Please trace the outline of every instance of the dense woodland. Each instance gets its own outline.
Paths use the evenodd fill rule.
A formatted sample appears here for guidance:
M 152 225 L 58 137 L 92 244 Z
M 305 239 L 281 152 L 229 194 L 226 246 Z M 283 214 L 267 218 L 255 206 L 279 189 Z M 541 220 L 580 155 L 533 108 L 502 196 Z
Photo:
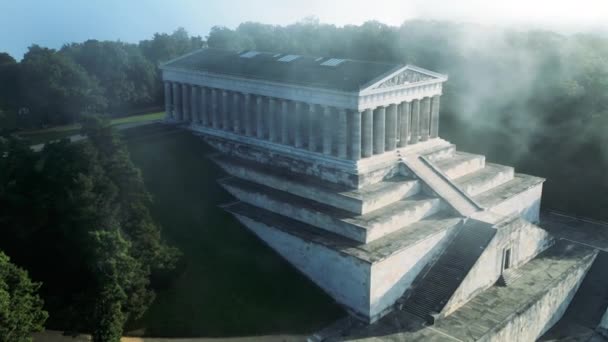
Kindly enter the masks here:
M 93 40 L 68 44 L 58 50 L 32 45 L 20 63 L 7 54 L 0 54 L 0 126 L 5 137 L 0 140 L 0 237 L 0 248 L 20 269 L 0 253 L 0 340 L 17 341 L 27 340 L 27 331 L 39 330 L 46 320 L 47 327 L 93 332 L 96 341 L 116 341 L 126 320 L 139 317 L 153 300 L 155 283 L 160 283 L 176 270 L 180 253 L 162 240 L 160 229 L 147 211 L 151 199 L 124 145 L 105 123 L 89 114 L 114 115 L 163 104 L 158 64 L 204 46 L 239 50 L 252 49 L 389 62 L 409 63 L 450 75 L 442 99 L 440 135 L 465 151 L 485 154 L 489 161 L 515 166 L 517 171 L 547 177 L 543 207 L 599 219 L 608 220 L 608 112 L 608 37 L 594 34 L 563 35 L 545 31 L 523 31 L 444 22 L 408 21 L 396 28 L 372 21 L 359 26 L 337 27 L 309 19 L 286 27 L 244 22 L 234 30 L 215 26 L 205 39 L 190 36 L 181 28 L 172 34 L 158 34 L 137 44 Z M 31 152 L 28 143 L 9 134 L 22 129 L 57 125 L 80 121 L 89 139 L 76 145 L 65 141 L 49 144 L 39 153 Z M 27 326 L 15 323 L 25 320 L 31 323 Z M 18 325 L 22 330 L 4 328 Z

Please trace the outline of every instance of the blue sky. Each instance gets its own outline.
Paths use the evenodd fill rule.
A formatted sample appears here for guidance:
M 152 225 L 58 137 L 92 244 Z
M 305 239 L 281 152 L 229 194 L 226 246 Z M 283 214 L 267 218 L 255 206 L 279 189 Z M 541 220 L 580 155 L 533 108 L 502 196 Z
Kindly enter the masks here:
M 513 0 L 498 2 L 483 0 L 367 0 L 308 0 L 302 1 L 278 0 L 49 0 L 0 0 L 0 51 L 7 51 L 19 60 L 31 43 L 56 48 L 67 42 L 80 42 L 88 39 L 111 40 L 134 42 L 151 37 L 154 32 L 171 32 L 178 27 L 183 27 L 193 34 L 205 36 L 214 24 L 233 28 L 243 21 L 254 21 L 285 25 L 311 15 L 318 17 L 321 21 L 338 25 L 357 24 L 374 19 L 393 25 L 398 25 L 405 20 L 413 18 L 442 19 L 477 22 L 488 25 L 516 25 L 520 27 L 530 26 L 570 31 L 581 31 L 593 29 L 608 30 L 608 0 Z

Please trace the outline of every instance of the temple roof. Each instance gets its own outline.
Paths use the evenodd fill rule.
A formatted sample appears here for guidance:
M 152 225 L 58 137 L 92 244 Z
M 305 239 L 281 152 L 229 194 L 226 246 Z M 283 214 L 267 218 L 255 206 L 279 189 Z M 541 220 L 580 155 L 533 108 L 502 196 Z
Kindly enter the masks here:
M 219 49 L 205 48 L 162 64 L 161 69 L 178 69 L 227 75 L 246 78 L 351 92 L 358 91 L 372 86 L 383 87 L 436 79 L 442 76 L 431 72 L 425 73 L 424 69 L 406 70 L 409 66 L 405 65 L 323 57 L 319 57 L 252 51 L 243 51 L 239 52 Z M 382 84 L 375 84 L 383 80 L 387 81 Z

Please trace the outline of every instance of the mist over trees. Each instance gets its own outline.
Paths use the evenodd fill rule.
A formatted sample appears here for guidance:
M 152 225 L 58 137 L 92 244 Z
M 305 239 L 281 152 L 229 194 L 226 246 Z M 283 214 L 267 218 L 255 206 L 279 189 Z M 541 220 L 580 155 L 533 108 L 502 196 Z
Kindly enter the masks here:
M 460 150 L 483 154 L 491 161 L 516 166 L 517 171 L 533 174 L 547 178 L 543 203 L 545 207 L 608 220 L 605 209 L 608 205 L 608 172 L 608 94 L 608 37 L 591 33 L 566 36 L 547 31 L 527 31 L 512 29 L 496 29 L 470 24 L 413 20 L 396 27 L 372 21 L 359 26 L 337 27 L 311 18 L 288 26 L 276 26 L 250 22 L 241 24 L 234 30 L 222 27 L 213 27 L 206 42 L 211 47 L 241 50 L 250 49 L 397 63 L 412 64 L 449 75 L 441 105 L 440 136 L 457 144 Z

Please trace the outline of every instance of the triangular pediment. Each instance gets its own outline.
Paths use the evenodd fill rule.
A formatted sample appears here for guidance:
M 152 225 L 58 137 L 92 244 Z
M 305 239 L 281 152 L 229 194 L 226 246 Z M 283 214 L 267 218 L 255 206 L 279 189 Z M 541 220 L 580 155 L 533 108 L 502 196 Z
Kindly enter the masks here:
M 415 83 L 421 82 L 433 79 L 433 77 L 423 73 L 409 69 L 406 69 L 398 74 L 383 82 L 374 88 L 376 89 L 381 88 L 385 88 Z
M 382 91 L 394 88 L 408 87 L 415 84 L 432 82 L 436 81 L 443 82 L 447 81 L 447 76 L 418 67 L 411 65 L 406 65 L 392 72 L 377 78 L 361 88 L 361 93 L 374 92 Z

